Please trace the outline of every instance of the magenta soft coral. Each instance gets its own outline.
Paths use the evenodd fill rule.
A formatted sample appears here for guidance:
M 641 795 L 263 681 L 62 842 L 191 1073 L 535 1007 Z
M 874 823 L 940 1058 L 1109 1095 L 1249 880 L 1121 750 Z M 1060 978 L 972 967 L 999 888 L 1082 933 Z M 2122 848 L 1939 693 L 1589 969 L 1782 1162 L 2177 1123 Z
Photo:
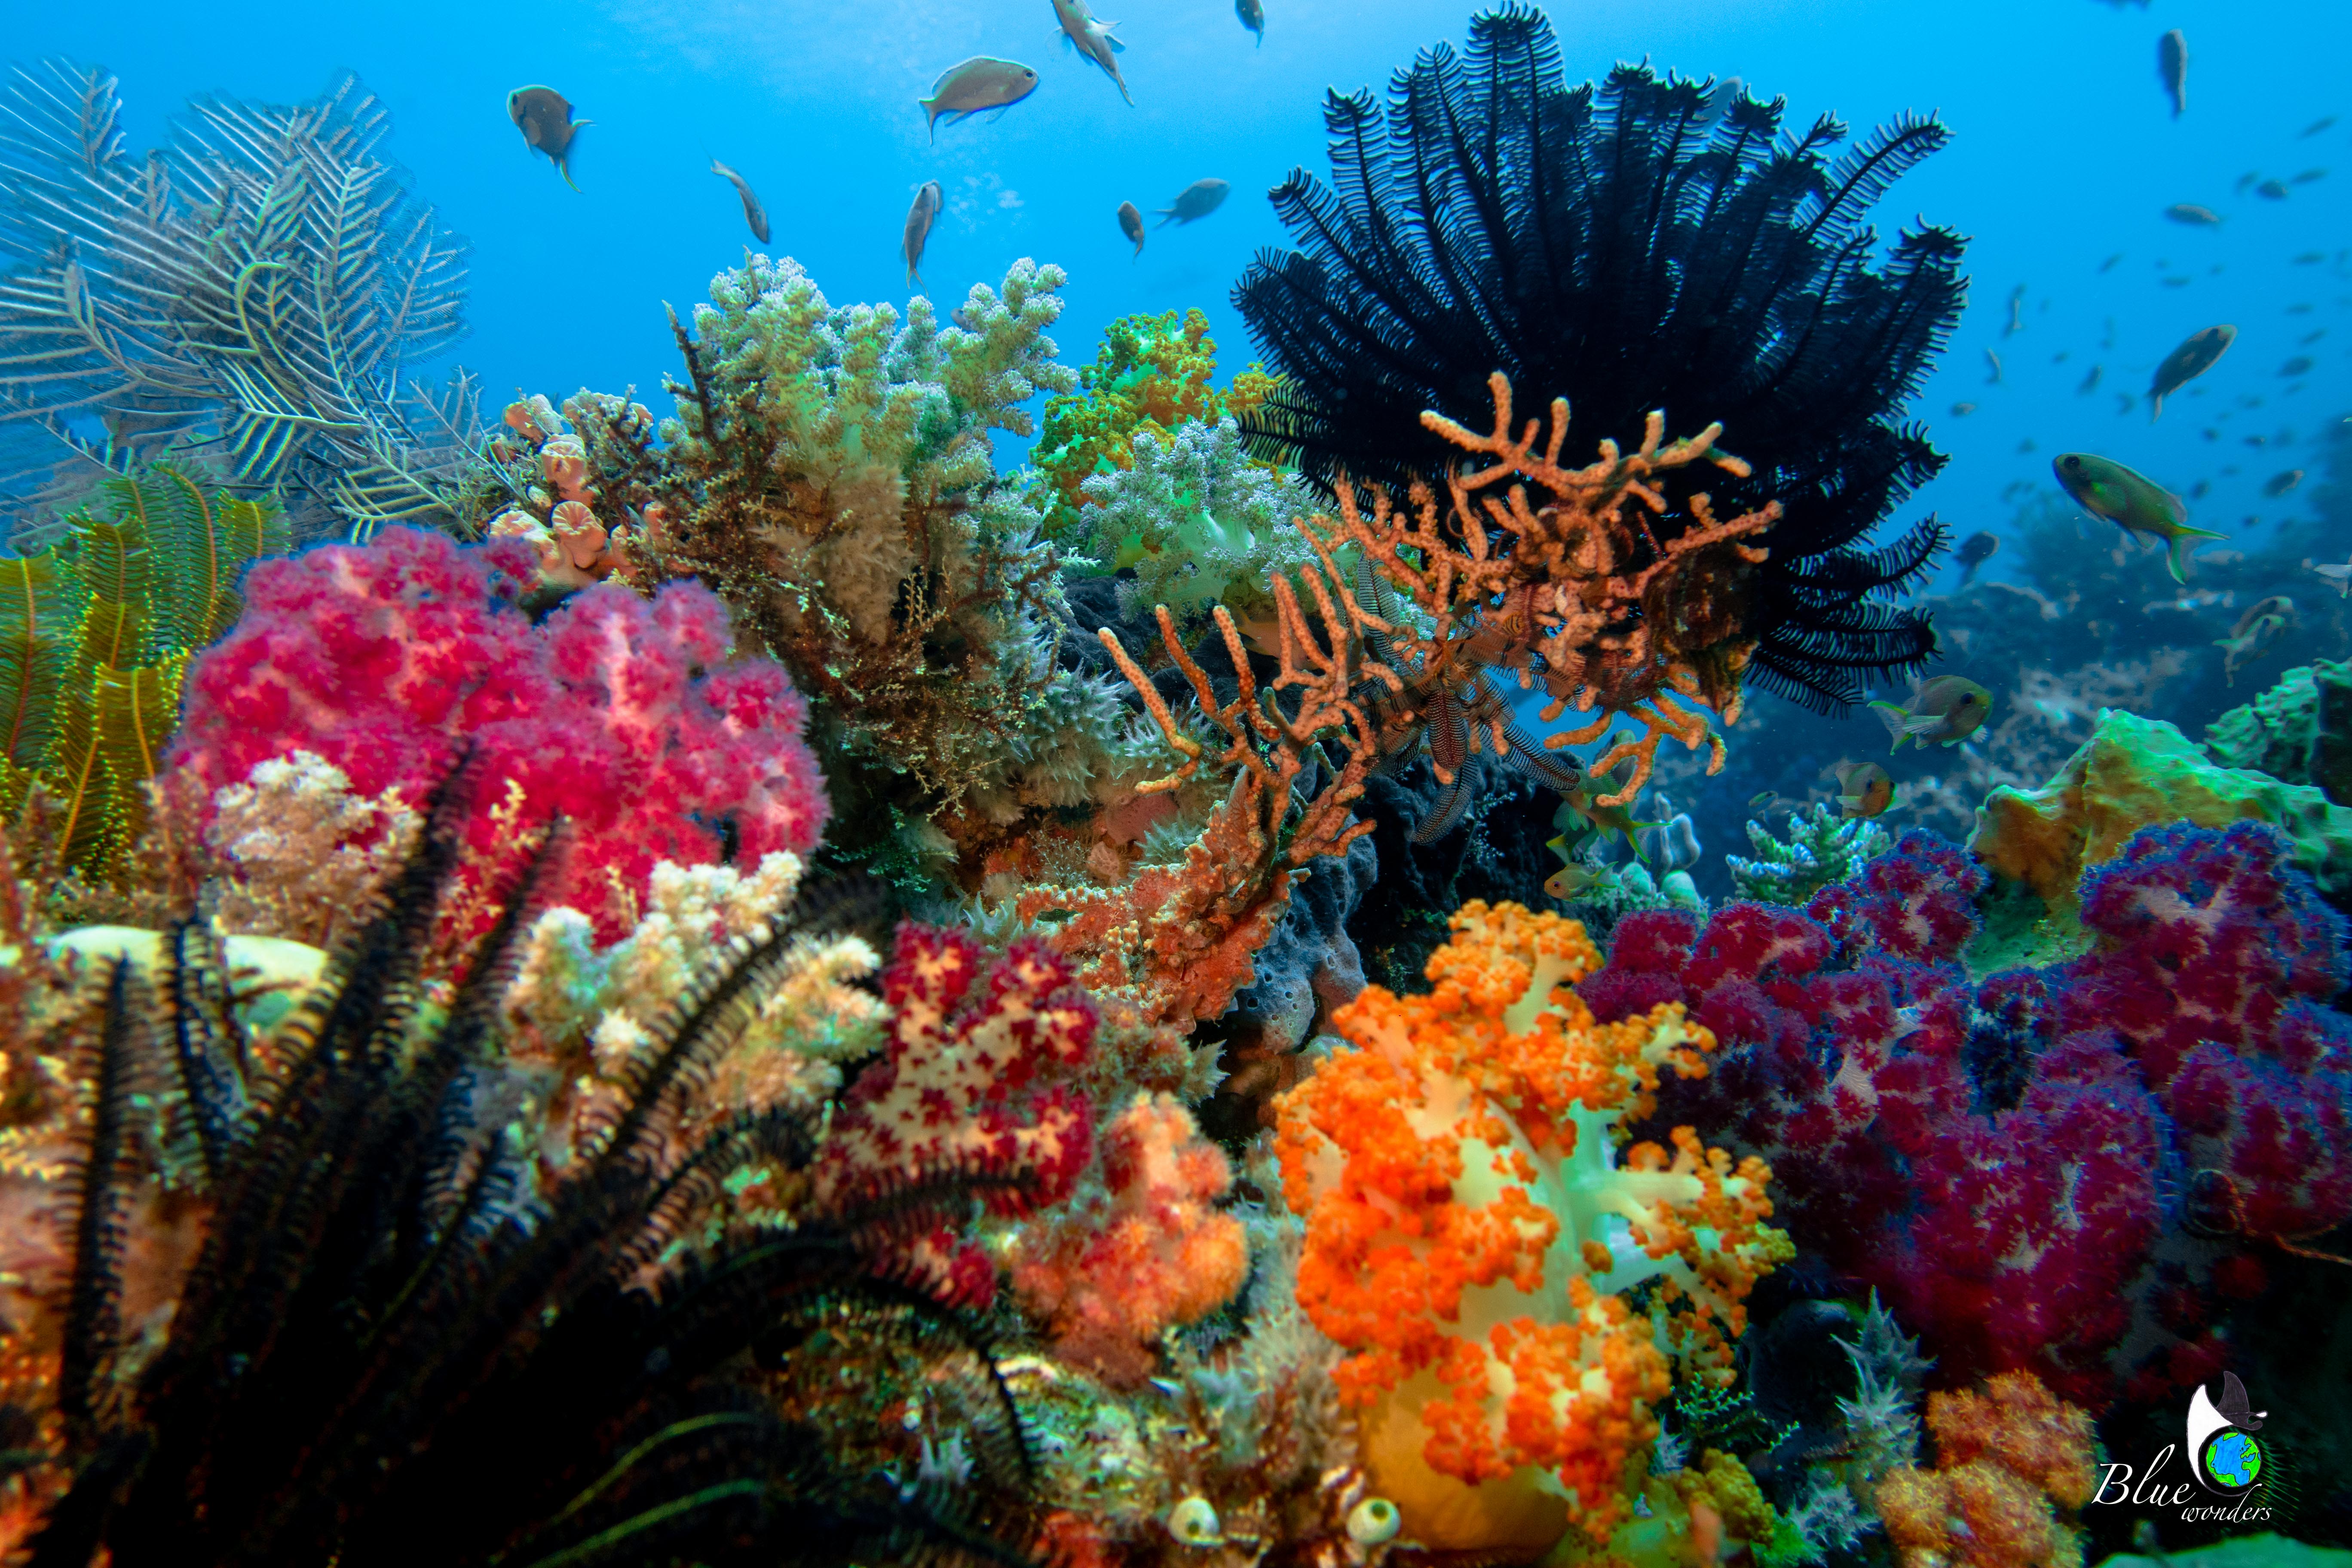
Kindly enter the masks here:
M 1070 963 L 1037 939 L 1022 939 L 997 958 L 965 931 L 905 922 L 899 929 L 883 986 L 894 1017 L 887 1056 L 857 1077 L 830 1127 L 816 1169 L 818 1194 L 828 1202 L 852 1200 L 922 1179 L 969 1175 L 988 1180 L 982 1193 L 992 1212 L 1010 1215 L 1068 1198 L 1094 1154 L 1091 1107 L 1071 1080 L 1090 1056 L 1100 1016 L 1091 997 L 1075 983 Z M 898 1265 L 909 1279 L 945 1300 L 977 1307 L 993 1299 L 996 1266 L 975 1243 L 940 1226 L 896 1242 Z
M 761 658 L 734 659 L 725 606 L 698 584 L 668 585 L 650 603 L 615 585 L 587 588 L 535 626 L 514 602 L 535 574 L 529 549 L 511 540 L 465 549 L 440 533 L 394 528 L 366 546 L 328 545 L 255 567 L 246 583 L 247 608 L 233 633 L 193 665 L 166 788 L 194 788 L 205 811 L 215 790 L 245 780 L 257 763 L 307 750 L 342 770 L 365 796 L 397 787 L 417 800 L 457 763 L 462 744 L 478 773 L 469 840 L 492 861 L 521 824 L 563 813 L 574 835 L 556 898 L 590 914 L 604 942 L 625 935 L 657 859 L 692 865 L 814 848 L 829 811 L 818 766 L 802 738 L 807 709 L 781 666 Z
M 2079 1400 L 2105 1404 L 2117 1387 L 2111 1357 L 2138 1309 L 2178 1336 L 2171 1360 L 2194 1374 L 2218 1285 L 2229 1295 L 2259 1289 L 2261 1250 L 2352 1219 L 2352 1025 L 2326 1005 L 2347 981 L 2343 925 L 2287 862 L 2275 830 L 2247 822 L 2221 831 L 2179 827 L 2145 833 L 2083 883 L 2082 911 L 2095 949 L 2065 966 L 2005 972 L 1972 984 L 1954 962 L 1977 929 L 1971 903 L 1984 879 L 1961 850 L 1916 831 L 1852 880 L 1820 893 L 1807 910 L 1731 904 L 1701 929 L 1679 913 L 1638 914 L 1620 924 L 1610 963 L 1579 988 L 1604 1020 L 1677 999 L 1724 1044 L 1706 1079 L 1666 1085 L 1657 1118 L 1770 1161 L 1789 1230 L 1838 1268 L 1884 1290 L 1958 1379 L 2031 1367 Z M 2187 1247 L 2211 1265 L 2201 1283 L 2150 1267 L 2159 1237 L 2189 1227 L 2238 1250 Z

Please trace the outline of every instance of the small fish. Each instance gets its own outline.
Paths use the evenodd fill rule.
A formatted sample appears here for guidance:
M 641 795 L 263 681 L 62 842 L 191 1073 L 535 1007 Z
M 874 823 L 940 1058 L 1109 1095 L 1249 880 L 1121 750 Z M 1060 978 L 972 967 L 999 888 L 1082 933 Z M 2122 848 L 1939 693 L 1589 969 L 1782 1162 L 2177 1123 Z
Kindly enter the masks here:
M 1644 857 L 1642 836 L 1645 831 L 1664 825 L 1660 822 L 1637 820 L 1632 816 L 1632 805 L 1602 805 L 1600 799 L 1622 790 L 1630 779 L 1633 763 L 1630 760 L 1619 763 L 1607 773 L 1587 780 L 1585 787 L 1563 795 L 1561 806 L 1555 813 L 1554 825 L 1567 831 L 1579 826 L 1605 840 L 1610 834 L 1622 834 L 1638 858 Z M 1603 752 L 1618 743 L 1612 736 Z
M 1846 819 L 1876 818 L 1893 805 L 1895 794 L 1894 781 L 1885 769 L 1875 763 L 1841 763 L 1831 769 L 1837 780 L 1838 802 Z
M 2009 319 L 2003 332 L 2004 337 L 2015 334 L 2023 329 L 2023 306 L 2027 293 L 2026 286 L 2022 282 L 2014 288 L 2009 299 Z
M 1949 411 L 1954 416 L 1964 417 L 1976 412 L 1979 405 L 1972 402 L 1962 401 L 1954 403 Z
M 975 57 L 952 67 L 936 81 L 930 96 L 918 100 L 927 116 L 934 142 L 938 122 L 943 115 L 959 120 L 988 110 L 1004 108 L 1022 100 L 1034 90 L 1039 78 L 1034 69 L 1017 62 L 987 57 Z
M 2273 498 L 2282 497 L 2297 487 L 2305 476 L 2305 470 L 2298 468 L 2290 468 L 2274 475 L 2263 485 L 2263 493 L 2267 497 Z
M 2236 329 L 2231 325 L 2224 324 L 2203 329 L 2191 334 L 2167 355 L 2155 373 L 2148 395 L 2152 404 L 2151 423 L 2160 416 L 2164 397 L 2211 368 L 2235 340 Z
M 2173 205 L 2165 209 L 2164 216 L 2176 222 L 2193 226 L 2218 226 L 2222 221 L 2221 216 L 2208 207 L 2193 204 L 2183 203 Z
M 1759 814 L 1769 812 L 1780 800 L 1777 792 L 1767 789 L 1751 797 L 1748 804 L 1748 810 Z
M 1235 0 L 1235 12 L 1243 26 L 1256 36 L 1257 47 L 1262 47 L 1265 26 L 1264 7 L 1261 0 Z
M 516 89 L 508 95 L 509 118 L 520 130 L 529 146 L 548 155 L 571 187 L 578 190 L 569 173 L 568 161 L 578 131 L 595 122 L 571 120 L 572 107 L 557 90 L 539 84 Z
M 2296 255 L 2292 259 L 2294 265 L 2314 265 L 2321 263 L 2326 259 L 2326 253 L 2319 251 L 2309 251 Z
M 2307 560 L 2302 563 L 2336 587 L 2340 597 L 2352 597 L 2352 562 L 2341 564 L 2328 563 L 2316 565 Z
M 2273 201 L 2283 201 L 2288 199 L 2290 192 L 2286 184 L 2278 179 L 2272 178 L 2263 180 L 2254 187 L 2256 195 Z
M 2307 356 L 2297 355 L 2290 358 L 2282 364 L 2277 374 L 2281 378 L 2292 378 L 2306 374 L 2315 367 L 2315 362 Z
M 923 286 L 918 269 L 930 232 L 943 205 L 942 193 L 939 181 L 926 183 L 917 193 L 906 220 L 902 242 L 902 255 L 907 264 L 908 284 L 918 287 Z
M 2282 595 L 2273 595 L 2257 602 L 2242 614 L 2228 637 L 2216 640 L 2216 646 L 2223 649 L 2225 686 L 2234 685 L 2234 672 L 2241 666 L 2266 655 L 2278 632 L 2289 624 L 2294 612 L 2292 601 Z
M 1989 367 L 1987 385 L 2000 384 L 2002 379 L 2003 371 L 2000 358 L 1994 351 L 1988 349 L 1983 352 Z
M 1743 79 L 1736 75 L 1725 79 L 1709 91 L 1703 105 L 1696 124 L 1704 126 L 1728 119 L 1733 105 L 1746 99 L 1747 91 Z
M 2240 176 L 2233 186 L 2234 194 L 2242 195 L 2260 178 L 2259 171 L 2249 171 Z
M 2331 128 L 2337 122 L 2337 117 L 2332 114 L 2324 117 L 2309 125 L 2298 133 L 2298 139 L 2308 139 L 2319 134 Z
M 2116 523 L 2128 533 L 2144 534 L 2166 542 L 2168 566 L 2173 581 L 2186 583 L 2185 566 L 2195 540 L 2227 537 L 2217 532 L 2187 527 L 2188 508 L 2182 500 L 2125 465 L 2087 453 L 2066 453 L 2053 460 L 2053 469 L 2058 483 L 2086 511 Z
M 2124 259 L 2124 253 L 2115 253 L 2106 258 L 2097 269 L 2099 273 L 2104 274 L 2110 271 Z
M 1118 24 L 1095 19 L 1086 0 L 1052 0 L 1054 10 L 1066 43 L 1095 64 L 1116 84 L 1125 100 L 1131 107 L 1134 101 L 1121 76 L 1115 56 L 1125 49 L 1125 45 L 1110 32 Z
M 1980 565 L 1997 552 L 2000 542 L 1999 536 L 1991 532 L 1979 531 L 1962 541 L 1956 552 L 1956 558 L 1964 569 L 1959 587 L 1965 588 L 1970 584 Z
M 1609 893 L 1620 885 L 1620 877 L 1612 867 L 1572 858 L 1546 879 L 1544 889 L 1549 896 L 1565 901 L 1575 901 L 1589 895 Z M 1563 839 L 1554 838 L 1547 846 L 1566 855 Z
M 2183 31 L 2177 28 L 2167 32 L 2159 41 L 2158 57 L 2159 78 L 2172 104 L 2173 116 L 2177 119 L 2182 115 L 2186 108 L 2189 57 Z
M 1139 258 L 1145 243 L 1145 233 L 1140 213 L 1132 201 L 1121 203 L 1116 215 L 1121 233 L 1135 246 L 1135 256 Z
M 757 239 L 762 244 L 769 243 L 771 237 L 770 224 L 762 206 L 748 182 L 737 172 L 714 157 L 711 162 L 711 173 L 729 181 L 736 189 L 742 202 L 746 222 Z
M 2078 395 L 2087 395 L 2096 390 L 2101 380 L 2103 367 L 2094 363 L 2078 387 Z
M 1169 222 L 1189 224 L 1215 211 L 1226 198 L 1230 190 L 1229 182 L 1220 179 L 1210 178 L 1196 181 L 1179 195 L 1170 208 L 1156 210 L 1162 220 L 1159 226 L 1166 226 Z
M 2327 171 L 2324 168 L 2313 168 L 2300 172 L 2292 177 L 2290 184 L 2306 184 L 2315 183 L 2326 177 Z
M 1984 687 L 1961 676 L 1938 676 L 1922 683 L 1906 705 L 1877 700 L 1869 704 L 1887 725 L 1894 739 L 1890 751 L 1898 750 L 1906 740 L 1916 742 L 1923 749 L 1931 744 L 1955 745 L 1979 730 L 1992 709 L 1992 696 Z

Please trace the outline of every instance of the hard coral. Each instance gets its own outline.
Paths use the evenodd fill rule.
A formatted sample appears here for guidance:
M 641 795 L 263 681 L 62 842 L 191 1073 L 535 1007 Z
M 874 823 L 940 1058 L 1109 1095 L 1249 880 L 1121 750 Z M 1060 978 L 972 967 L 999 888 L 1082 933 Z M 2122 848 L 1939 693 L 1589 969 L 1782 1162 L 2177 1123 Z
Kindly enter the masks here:
M 1350 1044 L 1281 1100 L 1278 1145 L 1290 1206 L 1308 1218 L 1298 1296 L 1310 1317 L 1351 1353 L 1338 1375 L 1349 1400 L 1367 1410 L 1366 1449 L 1375 1485 L 1404 1510 L 1406 1532 L 1431 1547 L 1547 1546 L 1572 1523 L 1598 1545 L 1619 1523 L 1631 1469 L 1657 1430 L 1651 1412 L 1674 1386 L 1665 1345 L 1692 1377 L 1716 1377 L 1754 1280 L 1786 1253 L 1784 1237 L 1765 1225 L 1767 1168 L 1703 1146 L 1688 1129 L 1619 1151 L 1619 1130 L 1647 1114 L 1663 1075 L 1700 1076 L 1714 1039 L 1672 1005 L 1603 1026 L 1568 988 L 1599 956 L 1574 921 L 1473 901 L 1453 917 L 1453 940 L 1429 961 L 1431 994 L 1400 998 L 1374 985 L 1334 1015 Z M 1630 1306 L 1626 1292 L 1654 1280 L 1649 1314 Z
M 324 546 L 257 569 L 248 580 L 248 610 L 233 633 L 190 668 L 184 721 L 164 787 L 194 793 L 197 823 L 208 826 L 220 791 L 248 783 L 258 765 L 305 751 L 341 771 L 362 797 L 399 788 L 416 799 L 465 755 L 479 780 L 464 835 L 478 865 L 467 884 L 475 892 L 528 826 L 560 811 L 577 838 L 551 896 L 588 914 L 606 942 L 633 927 L 656 861 L 690 865 L 813 849 L 829 810 L 814 756 L 801 740 L 806 708 L 782 668 L 762 659 L 734 659 L 728 614 L 713 595 L 693 584 L 668 586 L 650 603 L 612 584 L 587 589 L 536 626 L 512 605 L 532 568 L 520 545 L 506 541 L 463 551 L 444 535 L 395 528 L 367 546 Z
M 2120 1352 L 2137 1330 L 2143 1353 L 2200 1333 L 2214 1309 L 2220 1252 L 2185 1232 L 2252 1254 L 2230 1265 L 2241 1276 L 2271 1247 L 2293 1249 L 2352 1215 L 2352 1024 L 2326 1005 L 2352 976 L 2338 921 L 2287 862 L 2288 842 L 2259 823 L 2216 831 L 2183 826 L 2141 833 L 2117 859 L 2083 879 L 2082 905 L 2092 950 L 2069 963 L 1970 979 L 1956 961 L 1978 934 L 1970 899 L 1984 879 L 1956 848 L 1915 830 L 1849 882 L 1822 890 L 1807 913 L 1735 903 L 1703 928 L 1677 914 L 1634 915 L 1621 925 L 1610 964 L 1580 987 L 1598 1017 L 1622 1018 L 1675 1001 L 1723 1044 L 1706 1080 L 1665 1086 L 1661 1116 L 1772 1162 L 1790 1232 L 1836 1269 L 1884 1291 L 1955 1379 L 2028 1368 L 2078 1402 L 2105 1405 L 2133 1373 Z M 2159 1242 L 2195 1271 L 2159 1291 Z
M 1874 1490 L 1880 1516 L 1904 1568 L 2079 1568 L 2082 1541 L 2065 1521 L 2091 1499 L 2095 1470 L 2093 1424 L 2089 1414 L 2056 1398 L 2029 1373 L 2009 1373 L 1992 1378 L 1983 1392 L 1936 1393 L 1927 1399 L 1927 1424 L 1937 1438 L 1937 1462 L 1934 1469 L 1903 1468 L 1883 1477 Z

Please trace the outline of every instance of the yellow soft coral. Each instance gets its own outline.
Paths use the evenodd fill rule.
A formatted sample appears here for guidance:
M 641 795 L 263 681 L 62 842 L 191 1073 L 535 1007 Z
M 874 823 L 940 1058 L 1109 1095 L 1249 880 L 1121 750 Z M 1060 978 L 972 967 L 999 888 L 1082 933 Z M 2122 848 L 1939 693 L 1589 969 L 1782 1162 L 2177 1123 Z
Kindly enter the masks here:
M 2083 1556 L 2080 1536 L 2064 1521 L 2091 1498 L 2095 1469 L 2094 1425 L 2089 1414 L 2055 1397 L 2031 1373 L 2016 1372 L 1992 1377 L 1984 1391 L 1930 1394 L 1925 1419 L 1937 1438 L 1937 1468 L 1895 1469 L 1878 1482 L 1874 1494 L 1883 1524 L 1904 1568 L 2079 1568 Z
M 1673 1152 L 1648 1142 L 1617 1152 L 1624 1124 L 1649 1112 L 1661 1069 L 1697 1077 L 1715 1041 L 1671 1005 L 1613 1025 L 1599 1025 L 1568 984 L 1600 963 L 1580 925 L 1554 915 L 1473 901 L 1453 917 L 1453 940 L 1429 961 L 1430 994 L 1400 997 L 1374 985 L 1333 1016 L 1350 1045 L 1280 1100 L 1278 1143 L 1288 1201 L 1308 1222 L 1298 1297 L 1311 1319 L 1351 1353 L 1339 1373 L 1343 1392 L 1365 1412 L 1364 1450 L 1376 1489 L 1403 1509 L 1405 1534 L 1431 1548 L 1548 1547 L 1574 1522 L 1595 1545 L 1607 1541 L 1622 1517 L 1636 1457 L 1656 1435 L 1652 1408 L 1671 1391 L 1670 1357 L 1687 1376 L 1718 1376 L 1753 1280 L 1789 1253 L 1786 1238 L 1768 1226 L 1767 1168 L 1702 1146 L 1687 1128 L 1675 1131 Z M 1648 1313 L 1633 1311 L 1622 1293 L 1655 1280 Z

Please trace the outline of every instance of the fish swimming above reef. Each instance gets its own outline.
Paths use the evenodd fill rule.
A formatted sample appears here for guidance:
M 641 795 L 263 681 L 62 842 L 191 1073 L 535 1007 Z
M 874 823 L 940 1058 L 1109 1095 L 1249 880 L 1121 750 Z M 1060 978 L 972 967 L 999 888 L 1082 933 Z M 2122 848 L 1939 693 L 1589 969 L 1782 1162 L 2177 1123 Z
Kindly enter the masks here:
M 763 244 L 770 242 L 771 231 L 769 221 L 762 206 L 750 184 L 739 173 L 714 157 L 711 162 L 711 173 L 729 181 L 735 188 L 740 198 L 747 224 L 757 239 Z
M 2177 28 L 2166 33 L 2158 41 L 2158 75 L 2172 104 L 2173 116 L 2177 119 L 2182 115 L 2186 108 L 2189 57 L 2183 31 Z
M 568 184 L 578 189 L 569 172 L 568 160 L 578 132 L 594 121 L 572 120 L 572 106 L 555 89 L 542 85 L 530 85 L 511 90 L 509 96 L 509 116 L 521 132 L 529 146 L 548 155 Z
M 1170 208 L 1157 210 L 1162 220 L 1159 226 L 1165 226 L 1171 221 L 1186 225 L 1213 212 L 1223 203 L 1230 192 L 1230 183 L 1222 179 L 1210 178 L 1196 181 L 1179 195 Z
M 944 204 L 940 182 L 929 181 L 918 191 L 906 220 L 902 240 L 902 255 L 907 264 L 908 283 L 914 286 L 921 286 L 919 267 L 927 244 L 929 235 Z
M 1841 762 L 1830 770 L 1837 779 L 1838 803 L 1845 818 L 1876 818 L 1894 804 L 1895 785 L 1890 774 L 1878 763 Z
M 1120 231 L 1134 245 L 1136 257 L 1139 258 L 1145 244 L 1145 232 L 1140 212 L 1131 201 L 1122 202 L 1118 209 L 1117 217 Z
M 2186 527 L 2187 505 L 2181 499 L 2125 465 L 2087 453 L 2065 453 L 2053 459 L 2053 469 L 2059 484 L 2086 511 L 2112 521 L 2128 531 L 2164 541 L 2168 548 L 2168 567 L 2174 580 L 2184 584 L 2187 560 L 2196 540 L 2224 538 L 2225 534 Z
M 2192 226 L 2219 226 L 2222 221 L 2221 216 L 2210 208 L 2196 204 L 2179 203 L 2165 208 L 2164 216 L 2173 221 Z
M 1256 36 L 1257 46 L 1262 47 L 1265 26 L 1265 16 L 1262 0 L 1235 0 L 1235 13 L 1243 26 Z
M 2305 470 L 2300 468 L 2290 468 L 2274 475 L 2263 485 L 2263 492 L 2266 497 L 2276 498 L 2284 495 L 2296 488 L 2305 477 Z
M 2283 595 L 2271 595 L 2250 606 L 2238 619 L 2228 637 L 2217 640 L 2215 646 L 2223 648 L 2225 686 L 2233 685 L 2236 668 L 2266 654 L 2279 631 L 2290 624 L 2294 608 L 2291 600 Z
M 1032 68 L 1012 61 L 984 56 L 971 58 L 950 68 L 935 82 L 931 96 L 917 100 L 927 115 L 934 142 L 938 122 L 943 115 L 961 119 L 992 109 L 1003 109 L 1027 97 L 1037 87 L 1038 75 Z
M 2151 401 L 2151 423 L 2160 416 L 2163 399 L 2182 385 L 2210 369 L 2233 342 L 2237 332 L 2234 326 L 2226 324 L 2208 327 L 2191 334 L 2168 353 L 2155 371 L 2148 395 Z
M 1965 539 L 1958 548 L 1955 558 L 1964 568 L 1959 586 L 1964 588 L 1969 584 L 1980 565 L 1997 552 L 2000 542 L 1999 536 L 1990 531 L 1979 531 Z
M 2291 193 L 2286 184 L 2275 178 L 2264 179 L 2254 187 L 2255 194 L 2270 200 L 2282 201 L 2288 199 Z
M 2340 597 L 2352 597 L 2352 563 L 2315 564 L 2307 560 L 2302 563 L 2336 587 Z
M 1562 857 L 1566 863 L 1545 880 L 1544 890 L 1549 897 L 1572 902 L 1591 894 L 1604 894 L 1614 889 L 1620 883 L 1619 875 L 1613 868 L 1604 864 L 1571 858 L 1564 837 L 1555 837 L 1546 845 Z
M 1923 749 L 1931 744 L 1954 745 L 1965 741 L 1983 724 L 1994 703 L 1990 693 L 1982 686 L 1959 675 L 1936 677 L 1920 684 L 1907 703 L 1899 704 L 1881 700 L 1868 704 L 1885 721 L 1894 739 L 1890 751 L 1899 750 L 1906 741 L 1914 741 Z
M 1094 63 L 1113 81 L 1130 107 L 1134 101 L 1119 71 L 1115 54 L 1124 51 L 1126 46 L 1110 32 L 1118 24 L 1094 19 L 1086 0 L 1053 0 L 1053 6 L 1066 43 Z
M 1632 805 L 1602 805 L 1600 799 L 1622 791 L 1632 779 L 1633 763 L 1630 759 L 1619 763 L 1605 773 L 1586 779 L 1585 787 L 1564 794 L 1552 823 L 1563 830 L 1563 835 L 1597 834 L 1603 841 L 1612 833 L 1622 834 L 1639 859 L 1644 856 L 1642 834 L 1664 824 L 1634 819 Z M 1619 738 L 1612 736 L 1604 751 L 1617 744 Z

